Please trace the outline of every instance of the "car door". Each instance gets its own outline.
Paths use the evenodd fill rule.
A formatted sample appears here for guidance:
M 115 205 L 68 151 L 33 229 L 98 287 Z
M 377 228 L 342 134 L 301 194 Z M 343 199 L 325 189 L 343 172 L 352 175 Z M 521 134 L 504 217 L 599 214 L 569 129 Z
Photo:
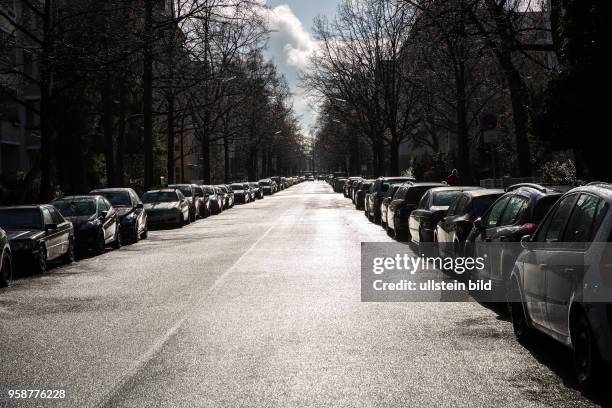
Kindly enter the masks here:
M 422 197 L 415 209 L 410 215 L 408 223 L 409 225 L 410 233 L 412 237 L 417 237 L 419 232 L 419 228 L 422 216 L 424 211 L 427 211 L 429 201 L 431 194 L 428 190 Z
M 67 253 L 69 248 L 70 240 L 71 224 L 63 218 L 63 216 L 53 207 L 49 207 L 53 221 L 58 227 L 58 231 L 60 234 L 60 241 L 61 241 L 59 249 L 60 252 L 59 257 Z
M 568 320 L 570 303 L 573 294 L 578 287 L 582 286 L 583 278 L 585 271 L 585 256 L 588 245 L 592 240 L 595 221 L 598 217 L 598 213 L 603 210 L 604 204 L 599 197 L 589 194 L 581 194 L 578 198 L 563 234 L 562 243 L 557 250 L 551 252 L 549 266 L 546 270 L 546 293 L 547 327 L 563 337 L 569 336 Z
M 563 198 L 548 215 L 534 238 L 535 245 L 533 249 L 533 256 L 527 257 L 523 265 L 523 289 L 527 310 L 533 322 L 547 329 L 552 327 L 549 323 L 547 307 L 547 283 L 549 268 L 558 262 L 559 252 L 562 248 L 562 241 L 566 225 L 578 198 L 576 193 Z
M 104 198 L 102 197 L 98 199 L 98 213 L 101 217 L 102 226 L 106 243 L 110 242 L 114 238 L 115 234 L 115 222 L 113 216 L 111 212 L 111 208 L 110 203 Z
M 492 276 L 492 268 L 491 266 L 494 261 L 496 251 L 491 249 L 493 240 L 497 237 L 497 228 L 506 207 L 512 196 L 511 195 L 507 195 L 498 200 L 481 219 L 481 228 L 474 240 L 474 252 L 475 256 L 484 259 L 484 266 L 482 273 L 490 277 Z
M 47 260 L 53 260 L 61 255 L 61 247 L 62 243 L 61 236 L 62 234 L 59 228 L 46 228 L 52 225 L 58 227 L 54 221 L 51 212 L 49 208 L 43 206 L 42 210 L 43 216 L 43 221 L 45 228 L 45 239 L 47 255 Z
M 451 242 L 452 244 L 455 235 L 456 225 L 455 226 L 457 219 L 463 215 L 469 201 L 469 197 L 462 195 L 451 204 L 447 212 L 446 216 L 442 218 L 438 224 L 438 242 Z

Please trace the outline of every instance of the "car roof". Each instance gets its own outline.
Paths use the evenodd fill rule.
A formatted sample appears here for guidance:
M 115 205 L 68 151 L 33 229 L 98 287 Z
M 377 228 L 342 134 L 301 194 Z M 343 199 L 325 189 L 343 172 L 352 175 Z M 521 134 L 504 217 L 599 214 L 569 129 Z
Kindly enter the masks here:
M 432 187 L 430 188 L 442 187 L 446 186 L 445 184 L 432 182 L 410 182 L 410 181 L 402 184 L 403 186 L 412 187 Z
M 52 201 L 69 200 L 82 200 L 100 198 L 102 197 L 99 195 L 89 194 L 91 195 L 78 195 L 66 196 L 58 198 Z
M 145 193 L 165 192 L 176 192 L 176 189 L 172 188 L 165 188 L 167 189 L 162 189 L 150 190 Z
M 434 193 L 448 191 L 458 191 L 463 192 L 472 190 L 476 190 L 480 189 L 479 187 L 459 186 L 445 186 L 443 187 L 436 187 L 431 189 L 430 191 Z
M 52 206 L 49 204 L 35 204 L 33 205 L 28 205 L 8 206 L 0 206 L 0 210 L 13 209 L 38 209 Z
M 132 190 L 131 188 L 104 188 L 102 189 L 97 189 L 91 190 L 89 194 L 92 194 L 102 192 L 128 192 Z
M 600 182 L 594 182 L 584 186 L 576 187 L 567 193 L 578 192 L 587 192 L 592 193 L 606 200 L 607 202 L 612 203 L 612 184 L 608 183 Z
M 470 190 L 464 191 L 464 194 L 469 196 L 473 198 L 475 197 L 479 197 L 495 195 L 502 195 L 506 192 L 505 191 L 501 189 L 489 189 L 481 188 L 483 189 Z

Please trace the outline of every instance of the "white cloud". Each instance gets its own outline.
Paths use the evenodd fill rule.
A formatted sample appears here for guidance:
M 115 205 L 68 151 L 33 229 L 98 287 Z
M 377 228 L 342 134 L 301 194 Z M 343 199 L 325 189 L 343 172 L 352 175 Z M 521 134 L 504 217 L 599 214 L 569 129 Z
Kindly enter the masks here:
M 309 57 L 316 48 L 316 42 L 311 35 L 304 27 L 300 19 L 296 16 L 288 5 L 279 5 L 267 11 L 268 26 L 272 31 L 269 46 L 272 52 L 281 50 L 285 57 L 285 62 L 289 65 L 296 68 L 301 69 L 306 66 Z

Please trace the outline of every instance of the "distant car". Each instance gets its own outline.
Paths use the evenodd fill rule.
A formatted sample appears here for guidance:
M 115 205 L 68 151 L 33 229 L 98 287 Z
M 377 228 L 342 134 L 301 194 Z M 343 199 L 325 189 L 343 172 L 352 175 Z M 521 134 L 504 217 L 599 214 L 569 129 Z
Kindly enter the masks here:
M 388 207 L 387 214 L 387 233 L 397 239 L 402 240 L 410 237 L 410 233 L 408 228 L 410 216 L 417 207 L 422 198 L 428 190 L 442 186 L 440 183 L 422 183 L 406 182 L 398 189 Z
M 343 193 L 343 191 L 344 183 L 349 179 L 345 178 L 339 178 L 334 180 L 333 188 L 335 193 Z
M 12 270 L 12 259 L 11 252 L 8 239 L 6 235 L 5 231 L 0 228 L 0 287 L 6 287 L 11 280 L 13 275 Z
M 357 190 L 359 185 L 364 179 L 360 178 L 355 180 L 350 184 L 349 185 L 348 189 L 349 193 L 349 197 L 352 201 L 354 205 L 355 202 L 355 194 Z
M 122 245 L 122 236 L 121 232 L 118 212 L 105 197 L 98 195 L 86 196 L 69 196 L 54 200 L 51 204 L 60 212 L 62 216 L 72 223 L 74 227 L 75 241 L 76 249 L 81 252 L 91 250 L 98 254 L 103 253 L 106 247 L 110 245 L 113 249 L 119 249 Z
M 272 180 L 268 179 L 263 179 L 258 182 L 258 183 L 264 195 L 271 195 L 275 192 L 273 190 Z
M 191 222 L 195 221 L 197 217 L 196 201 L 195 196 L 195 190 L 193 185 L 189 184 L 174 184 L 168 186 L 168 188 L 180 190 L 183 195 L 189 203 L 189 214 L 188 221 Z
M 122 239 L 125 241 L 138 242 L 141 238 L 146 239 L 148 234 L 146 213 L 142 202 L 135 191 L 130 188 L 110 188 L 108 189 L 99 189 L 91 191 L 89 195 L 100 195 L 105 197 L 111 204 L 116 211 L 119 219 Z
M 388 208 L 393 199 L 395 194 L 402 185 L 401 183 L 399 184 L 392 184 L 385 194 L 385 196 L 381 204 L 381 224 L 384 229 L 388 228 L 387 227 L 387 220 Z
M 256 199 L 262 199 L 264 198 L 264 194 L 258 183 L 254 182 L 248 182 L 249 185 L 253 191 Z
M 343 192 L 345 197 L 350 197 L 350 186 L 351 188 L 353 182 L 357 180 L 361 180 L 361 177 L 360 177 L 352 176 L 354 177 L 349 177 L 346 181 L 343 186 Z
M 247 187 L 245 187 L 245 184 L 241 183 L 235 183 L 231 184 L 231 186 L 232 191 L 233 190 L 235 197 L 236 202 L 242 203 L 245 204 L 250 202 L 251 200 L 251 195 Z
M 410 181 L 414 183 L 415 179 L 410 177 L 379 177 L 373 184 L 370 189 L 369 193 L 366 197 L 365 209 L 367 218 L 376 223 L 381 223 L 381 217 L 380 206 L 391 184 L 402 183 Z
M 208 199 L 205 195 L 202 186 L 194 184 L 192 185 L 194 192 L 194 203 L 196 214 L 196 218 L 204 218 L 209 215 L 209 208 Z
M 249 195 L 249 201 L 252 202 L 256 200 L 256 195 L 255 191 L 251 185 L 250 183 L 246 182 L 242 184 L 244 185 L 244 191 L 246 191 Z
M 415 209 L 411 212 L 408 222 L 411 241 L 418 244 L 428 242 L 433 242 L 435 229 L 438 221 L 444 217 L 451 204 L 465 191 L 475 190 L 479 187 L 455 187 L 439 187 L 428 190 L 423 196 Z
M 9 244 L 14 266 L 31 268 L 37 273 L 45 273 L 49 262 L 59 260 L 70 264 L 74 259 L 75 244 L 73 224 L 68 221 L 51 205 L 32 206 L 8 207 L 0 208 L 0 227 L 5 231 Z
M 149 226 L 171 226 L 179 228 L 189 222 L 190 210 L 190 203 L 180 190 L 171 188 L 168 189 L 152 190 L 145 193 L 142 198 L 147 215 Z
M 277 191 L 280 191 L 284 189 L 284 187 L 282 183 L 281 182 L 281 178 L 277 176 L 274 176 L 269 178 L 274 181 L 276 183 Z
M 215 215 L 221 213 L 224 207 L 224 198 L 220 193 L 219 189 L 212 185 L 206 185 L 202 187 L 205 194 L 208 199 L 209 210 L 211 215 Z
M 314 181 L 314 177 L 312 175 L 308 175 L 306 180 L 309 181 Z
M 510 273 L 521 250 L 517 244 L 526 235 L 532 235 L 546 214 L 562 195 L 557 191 L 541 186 L 533 184 L 520 184 L 509 187 L 504 195 L 495 202 L 484 214 L 481 218 L 475 220 L 474 225 L 467 238 L 465 248 L 467 256 L 482 257 L 487 254 L 486 261 L 483 268 L 471 272 L 475 279 L 491 280 L 495 291 L 501 290 L 506 291 L 509 287 L 508 281 Z M 496 251 L 490 251 L 491 246 L 495 246 Z
M 235 203 L 235 198 L 234 193 L 231 187 L 231 185 L 227 184 L 222 185 L 224 186 L 227 192 L 229 199 L 229 208 L 230 208 L 234 207 Z
M 607 377 L 608 373 L 603 363 L 612 363 L 612 249 L 610 245 L 612 241 L 612 184 L 595 183 L 590 185 L 573 189 L 561 197 L 544 218 L 532 238 L 528 234 L 520 241 L 524 249 L 514 264 L 510 277 L 511 289 L 511 312 L 514 331 L 518 340 L 524 343 L 532 339 L 532 331 L 537 330 L 572 349 L 574 372 L 579 383 L 586 388 Z
M 215 188 L 218 192 L 219 197 L 221 202 L 221 206 L 223 210 L 225 210 L 230 208 L 230 196 L 227 189 L 228 188 L 223 185 L 216 185 Z
M 355 197 L 355 208 L 358 210 L 363 210 L 365 205 L 365 198 L 371 186 L 374 182 L 374 180 L 365 180 L 359 184 L 359 188 L 356 192 Z
M 445 217 L 438 222 L 434 236 L 434 242 L 438 243 L 437 247 L 441 256 L 460 257 L 465 255 L 464 250 L 465 242 L 473 227 L 474 221 L 482 216 L 495 201 L 504 194 L 504 190 L 488 189 L 464 191 L 454 202 L 449 208 Z

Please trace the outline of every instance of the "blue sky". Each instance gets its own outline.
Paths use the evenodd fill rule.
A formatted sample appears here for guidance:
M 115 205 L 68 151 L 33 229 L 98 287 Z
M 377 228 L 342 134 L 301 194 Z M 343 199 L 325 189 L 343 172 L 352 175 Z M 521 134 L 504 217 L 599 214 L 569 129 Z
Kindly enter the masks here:
M 318 15 L 325 15 L 332 19 L 340 0 L 267 0 L 266 4 L 272 9 L 268 14 L 270 27 L 273 31 L 268 45 L 267 56 L 273 60 L 277 66 L 279 71 L 285 75 L 293 93 L 294 108 L 300 119 L 304 133 L 308 135 L 308 130 L 314 123 L 316 116 L 298 85 L 298 72 L 305 67 L 308 56 L 317 45 L 311 35 L 312 31 L 313 19 Z

